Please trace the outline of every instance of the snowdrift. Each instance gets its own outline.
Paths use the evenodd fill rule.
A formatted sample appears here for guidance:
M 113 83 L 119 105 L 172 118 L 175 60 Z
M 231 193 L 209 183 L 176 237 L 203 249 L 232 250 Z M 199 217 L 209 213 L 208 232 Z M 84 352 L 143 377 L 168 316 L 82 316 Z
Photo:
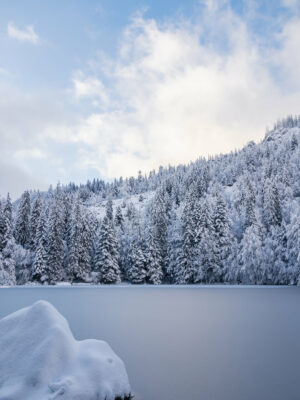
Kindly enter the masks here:
M 0 320 L 0 400 L 48 400 L 52 399 L 71 400 L 112 400 L 129 396 L 130 388 L 125 367 L 122 361 L 112 350 L 106 342 L 97 340 L 76 341 L 74 338 L 67 322 L 57 310 L 49 303 L 45 301 L 38 301 L 30 307 L 22 309 Z

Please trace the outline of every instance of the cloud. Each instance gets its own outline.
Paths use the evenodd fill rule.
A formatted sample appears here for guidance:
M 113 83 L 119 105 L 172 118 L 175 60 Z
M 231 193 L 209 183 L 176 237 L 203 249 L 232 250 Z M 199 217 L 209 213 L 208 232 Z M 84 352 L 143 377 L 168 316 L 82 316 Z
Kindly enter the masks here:
M 300 1 L 298 0 L 281 0 L 282 5 L 285 7 L 289 8 L 293 10 L 295 10 L 299 9 L 300 5 Z
M 59 144 L 46 136 L 45 132 L 49 129 L 67 126 L 72 133 L 78 122 L 72 111 L 65 108 L 66 99 L 63 93 L 44 93 L 29 93 L 23 92 L 18 88 L 14 87 L 12 81 L 0 81 L 0 152 L 1 164 L 0 195 L 5 194 L 9 190 L 16 194 L 28 188 L 44 188 L 51 183 L 55 184 L 60 179 L 66 181 L 65 177 L 62 172 L 61 165 L 57 160 L 62 159 Z M 64 149 L 66 161 L 68 160 L 67 153 L 72 151 L 69 143 Z M 69 168 L 74 168 L 72 163 Z
M 91 76 L 85 77 L 81 71 L 77 71 L 74 75 L 72 79 L 74 90 L 74 94 L 76 98 L 96 98 L 100 99 L 102 103 L 107 104 L 108 98 L 104 86 L 102 82 L 99 78 L 95 77 L 89 77 Z
M 234 12 L 227 1 L 202 1 L 192 18 L 169 19 L 163 22 L 140 15 L 133 19 L 121 35 L 116 55 L 112 58 L 102 53 L 82 65 L 70 75 L 72 86 L 64 92 L 44 93 L 24 93 L 0 82 L 0 156 L 3 163 L 11 165 L 13 160 L 26 175 L 32 178 L 32 188 L 35 184 L 34 178 L 37 171 L 42 182 L 81 182 L 99 175 L 105 179 L 134 175 L 140 170 L 145 173 L 162 165 L 186 163 L 199 157 L 228 152 L 241 147 L 249 141 L 262 139 L 267 125 L 271 126 L 279 117 L 299 113 L 300 83 L 300 60 L 299 55 L 300 19 L 295 15 L 278 19 L 277 33 L 260 36 L 251 28 L 252 22 Z M 19 187 L 23 184 L 20 178 Z
M 31 174 L 25 171 L 18 166 L 10 163 L 5 163 L 0 160 L 0 167 L 1 171 L 0 178 L 0 198 L 6 197 L 8 191 L 15 201 L 22 193 L 25 189 L 38 190 L 47 190 L 49 186 L 48 182 L 46 182 L 39 178 L 35 172 Z
M 18 161 L 21 161 L 25 159 L 42 159 L 46 158 L 46 153 L 40 149 L 38 148 L 25 148 L 18 150 L 13 154 L 14 158 Z
M 7 32 L 8 36 L 22 42 L 29 42 L 35 45 L 37 45 L 40 43 L 40 39 L 34 29 L 34 26 L 30 25 L 26 27 L 22 30 L 15 26 L 14 22 L 9 22 L 7 28 Z
M 101 58 L 98 63 L 94 60 L 93 78 L 84 77 L 88 94 L 102 93 L 107 108 L 94 112 L 79 124 L 72 138 L 87 149 L 82 154 L 82 165 L 92 166 L 107 178 L 135 174 L 140 169 L 147 171 L 160 165 L 176 164 L 190 161 L 198 157 L 227 152 L 243 146 L 250 140 L 258 140 L 263 137 L 266 125 L 270 125 L 279 117 L 298 112 L 300 68 L 292 68 L 296 60 L 291 55 L 297 53 L 299 20 L 295 19 L 285 22 L 276 43 L 269 43 L 267 48 L 254 34 L 244 20 L 222 1 L 209 1 L 195 21 L 184 20 L 162 23 L 140 16 L 134 19 L 123 33 L 118 58 L 109 60 Z M 290 78 L 278 81 L 274 70 Z M 95 79 L 95 71 L 97 64 L 99 77 L 104 84 Z

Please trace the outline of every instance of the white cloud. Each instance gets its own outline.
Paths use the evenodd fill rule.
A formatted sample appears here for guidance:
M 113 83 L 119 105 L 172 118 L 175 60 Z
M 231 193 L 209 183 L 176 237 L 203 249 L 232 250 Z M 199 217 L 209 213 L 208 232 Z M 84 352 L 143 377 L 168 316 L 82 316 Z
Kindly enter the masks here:
M 106 90 L 101 80 L 95 77 L 85 77 L 80 71 L 73 75 L 72 81 L 74 89 L 74 93 L 76 98 L 99 98 L 102 102 L 107 103 L 108 98 L 107 97 Z
M 25 159 L 42 159 L 46 158 L 46 153 L 40 149 L 38 148 L 23 148 L 14 152 L 13 156 L 16 160 L 21 161 Z
M 153 20 L 139 17 L 134 20 L 124 33 L 117 59 L 99 63 L 99 77 L 104 75 L 111 85 L 104 95 L 108 109 L 91 115 L 79 126 L 74 135 L 78 141 L 91 149 L 82 155 L 82 164 L 95 167 L 106 177 L 135 174 L 140 169 L 147 171 L 160 165 L 174 164 L 191 161 L 198 157 L 230 151 L 242 146 L 250 140 L 258 140 L 263 137 L 266 125 L 272 124 L 277 118 L 290 113 L 298 113 L 300 88 L 295 89 L 295 83 L 300 82 L 300 68 L 293 68 L 295 50 L 299 47 L 295 34 L 300 20 L 288 21 L 282 28 L 283 33 L 278 38 L 279 46 L 268 49 L 263 47 L 248 29 L 247 24 L 228 7 L 220 7 L 227 2 L 211 2 L 195 24 L 188 21 L 160 24 Z M 283 88 L 273 74 L 274 67 L 290 78 Z M 89 93 L 98 92 L 100 88 L 97 79 L 93 90 L 93 79 L 85 78 Z M 101 84 L 101 92 L 106 88 Z
M 6 197 L 8 191 L 15 201 L 21 194 L 25 189 L 33 189 L 47 190 L 50 184 L 39 178 L 38 174 L 34 173 L 29 173 L 25 171 L 20 166 L 13 164 L 9 163 L 5 163 L 0 159 L 0 168 L 1 172 L 0 177 L 0 198 Z
M 34 26 L 30 25 L 26 27 L 23 30 L 18 28 L 13 22 L 9 22 L 7 28 L 7 32 L 9 37 L 13 38 L 22 42 L 29 42 L 35 45 L 37 45 L 40 43 L 40 39 L 34 29 Z
M 300 83 L 300 60 L 299 55 L 300 19 L 294 15 L 288 19 L 278 19 L 280 34 L 273 38 L 277 43 L 261 41 L 253 33 L 245 20 L 235 14 L 226 1 L 208 2 L 192 20 L 181 19 L 162 23 L 141 16 L 134 19 L 122 34 L 118 55 L 111 60 L 104 56 L 87 61 L 86 71 L 83 67 L 71 75 L 72 88 L 64 94 L 55 92 L 52 96 L 23 94 L 6 87 L 0 87 L 0 156 L 4 163 L 17 160 L 27 175 L 33 176 L 37 169 L 43 181 L 83 181 L 94 176 L 97 170 L 104 179 L 136 174 L 139 169 L 146 172 L 161 165 L 186 163 L 198 157 L 227 152 L 242 146 L 251 140 L 260 140 L 264 135 L 265 127 L 284 115 L 299 113 Z
M 300 6 L 300 0 L 281 0 L 282 5 L 288 8 L 292 8 L 290 9 L 295 10 L 299 8 Z

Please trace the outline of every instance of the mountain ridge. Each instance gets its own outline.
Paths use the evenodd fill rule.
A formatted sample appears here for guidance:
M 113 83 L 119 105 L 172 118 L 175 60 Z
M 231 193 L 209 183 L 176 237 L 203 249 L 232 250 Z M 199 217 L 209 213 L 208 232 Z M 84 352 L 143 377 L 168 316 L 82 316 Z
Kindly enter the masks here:
M 97 179 L 80 186 L 72 184 L 51 189 L 45 193 L 24 193 L 12 213 L 8 202 L 2 204 L 0 218 L 2 227 L 2 265 L 11 260 L 16 272 L 13 281 L 22 284 L 27 282 L 52 283 L 63 281 L 101 283 L 117 283 L 123 281 L 134 283 L 205 283 L 284 284 L 297 284 L 300 280 L 300 218 L 300 145 L 300 117 L 289 117 L 276 123 L 260 143 L 251 142 L 240 150 L 206 159 L 201 158 L 187 165 L 163 168 L 144 177 L 140 172 L 137 178 L 118 179 L 109 184 Z M 9 237 L 5 239 L 5 217 L 7 212 L 11 227 Z M 2 266 L 3 276 L 7 272 L 9 268 Z

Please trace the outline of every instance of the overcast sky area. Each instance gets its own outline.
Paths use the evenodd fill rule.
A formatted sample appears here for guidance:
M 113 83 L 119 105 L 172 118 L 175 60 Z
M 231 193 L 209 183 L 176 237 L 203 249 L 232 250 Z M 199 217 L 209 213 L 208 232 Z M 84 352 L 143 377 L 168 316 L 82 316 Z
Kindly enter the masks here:
M 11 0 L 0 2 L 0 196 L 10 192 L 14 199 L 25 189 L 47 189 L 50 184 L 73 182 L 79 183 L 95 178 L 110 180 L 116 177 L 136 175 L 140 169 L 144 174 L 162 165 L 187 163 L 198 157 L 228 152 L 241 147 L 251 140 L 258 141 L 264 137 L 266 126 L 272 127 L 277 118 L 300 113 L 300 0 L 261 1 L 191 0 L 80 0 L 24 1 Z

